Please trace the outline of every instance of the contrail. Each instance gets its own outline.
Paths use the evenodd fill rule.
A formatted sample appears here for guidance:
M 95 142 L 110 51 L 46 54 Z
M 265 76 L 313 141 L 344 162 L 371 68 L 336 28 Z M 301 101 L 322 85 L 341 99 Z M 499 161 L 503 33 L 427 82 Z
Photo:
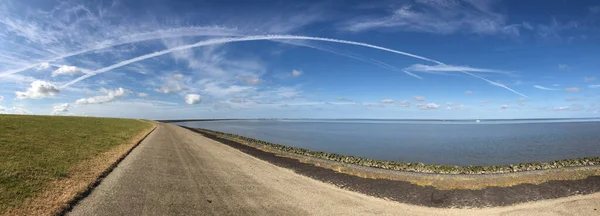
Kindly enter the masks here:
M 303 46 L 315 49 L 326 52 L 332 53 L 338 55 L 343 56 L 361 61 L 386 69 L 394 71 L 398 71 L 402 72 L 419 79 L 423 79 L 423 78 L 419 76 L 407 71 L 390 65 L 375 59 L 368 59 L 362 58 L 356 55 L 343 53 L 326 48 L 318 46 L 310 45 L 312 44 L 300 43 L 290 42 L 283 40 L 274 40 L 282 43 L 286 43 L 295 45 L 299 46 Z
M 482 80 L 486 81 L 492 85 L 504 88 L 523 97 L 525 98 L 529 98 L 527 96 L 516 91 L 504 85 L 487 79 L 473 74 L 465 71 L 460 71 L 466 74 Z
M 60 87 L 66 87 L 95 75 L 102 73 L 133 63 L 150 58 L 170 53 L 176 51 L 211 45 L 245 41 L 268 40 L 275 40 L 279 39 L 292 40 L 309 40 L 330 42 L 362 46 L 394 53 L 411 57 L 439 64 L 443 64 L 443 63 L 417 55 L 374 45 L 358 42 L 343 40 L 326 38 L 305 36 L 289 35 L 259 35 L 255 36 L 250 36 L 234 38 L 226 38 L 210 39 L 193 44 L 176 47 L 148 54 L 120 62 L 116 64 L 96 70 L 91 74 L 85 75 L 74 80 Z
M 538 89 L 552 91 L 556 90 L 558 89 L 549 88 L 542 86 L 538 85 L 534 85 L 533 87 Z
M 419 79 L 423 79 L 423 78 L 415 74 L 405 70 L 401 69 L 398 68 L 383 62 L 378 60 L 372 59 L 370 60 L 374 61 L 377 65 L 378 64 L 383 67 L 385 67 L 391 70 L 398 71 L 402 72 L 408 75 Z
M 51 62 L 70 57 L 97 50 L 100 50 L 120 45 L 164 38 L 176 37 L 195 36 L 239 36 L 234 30 L 225 28 L 215 27 L 187 27 L 183 28 L 177 28 L 144 33 L 135 34 L 123 37 L 115 41 L 111 40 L 103 41 L 96 46 L 91 48 L 68 53 L 52 58 L 26 65 L 20 68 L 0 72 L 0 78 L 36 67 L 42 63 Z
M 249 36 L 233 38 L 225 38 L 211 39 L 188 45 L 181 46 L 148 54 L 120 62 L 116 64 L 103 68 L 97 70 L 92 74 L 85 75 L 74 80 L 60 87 L 66 87 L 95 75 L 139 61 L 173 52 L 192 48 L 225 43 L 249 41 L 264 40 L 308 40 L 329 42 L 353 45 L 371 48 L 407 56 L 438 64 L 447 66 L 447 65 L 439 61 L 413 54 L 366 43 L 336 39 L 317 37 L 290 35 L 258 35 L 254 36 Z M 462 70 L 460 72 L 483 80 L 493 85 L 501 87 L 513 92 L 521 96 L 528 97 L 506 86 L 475 75 Z

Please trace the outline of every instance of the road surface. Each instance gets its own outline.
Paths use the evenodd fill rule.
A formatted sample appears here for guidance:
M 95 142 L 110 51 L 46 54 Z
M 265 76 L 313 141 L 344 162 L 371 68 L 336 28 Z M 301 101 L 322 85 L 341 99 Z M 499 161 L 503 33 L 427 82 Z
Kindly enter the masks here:
M 537 215 L 600 215 L 600 194 L 579 196 L 521 204 L 513 206 L 481 209 L 442 209 L 417 206 L 389 201 L 341 189 L 329 184 L 299 175 L 290 170 L 276 166 L 248 155 L 230 147 L 178 126 L 160 123 L 155 131 L 151 134 L 118 165 L 89 196 L 79 202 L 68 214 L 73 215 L 374 215 Z

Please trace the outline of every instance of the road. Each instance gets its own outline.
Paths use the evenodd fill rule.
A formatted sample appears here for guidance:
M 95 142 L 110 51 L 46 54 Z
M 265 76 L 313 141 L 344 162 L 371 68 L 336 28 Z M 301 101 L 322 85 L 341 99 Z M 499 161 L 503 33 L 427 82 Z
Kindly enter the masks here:
M 594 194 L 528 203 L 505 207 L 478 209 L 442 209 L 417 206 L 389 201 L 341 189 L 329 184 L 297 174 L 292 171 L 255 158 L 230 147 L 183 128 L 174 125 L 159 123 L 158 127 L 115 168 L 90 195 L 78 203 L 67 215 L 373 215 L 536 215 L 591 215 L 600 214 L 600 194 Z

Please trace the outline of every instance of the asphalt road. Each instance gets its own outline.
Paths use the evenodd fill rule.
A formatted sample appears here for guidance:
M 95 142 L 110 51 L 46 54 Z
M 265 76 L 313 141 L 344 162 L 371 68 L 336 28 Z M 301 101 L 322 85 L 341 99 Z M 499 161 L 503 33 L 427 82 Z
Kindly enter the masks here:
M 354 192 L 341 189 L 333 185 L 315 180 L 255 158 L 230 147 L 178 126 L 161 123 L 155 131 L 151 134 L 118 165 L 89 196 L 78 203 L 68 214 L 73 215 L 374 215 L 555 215 L 598 215 L 600 211 L 600 194 L 570 197 L 505 207 L 478 209 L 443 209 L 409 205 L 372 197 Z

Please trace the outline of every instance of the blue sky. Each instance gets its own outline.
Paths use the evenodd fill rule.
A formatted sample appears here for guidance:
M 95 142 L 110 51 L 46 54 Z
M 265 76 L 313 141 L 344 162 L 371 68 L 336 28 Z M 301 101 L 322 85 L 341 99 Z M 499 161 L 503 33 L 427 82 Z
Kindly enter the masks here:
M 439 1 L 421 0 L 399 1 L 162 1 L 78 1 L 10 0 L 0 2 L 0 113 L 124 117 L 156 119 L 205 118 L 405 118 L 446 119 L 479 118 L 545 118 L 600 117 L 600 23 L 600 4 L 596 1 Z

